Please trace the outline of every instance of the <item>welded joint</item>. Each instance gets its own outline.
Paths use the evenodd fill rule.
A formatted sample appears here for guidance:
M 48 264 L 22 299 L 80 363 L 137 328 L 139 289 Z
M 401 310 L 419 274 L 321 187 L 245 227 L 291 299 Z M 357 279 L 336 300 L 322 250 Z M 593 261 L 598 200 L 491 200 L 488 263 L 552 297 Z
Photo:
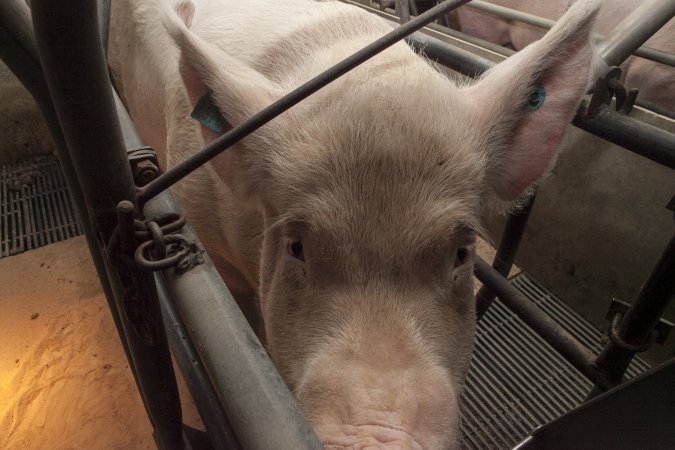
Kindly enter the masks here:
M 638 89 L 626 89 L 620 80 L 622 72 L 619 67 L 613 66 L 608 68 L 604 74 L 597 80 L 594 93 L 593 93 L 587 113 L 589 117 L 595 117 L 604 108 L 608 108 L 611 104 L 613 98 L 616 98 L 616 111 L 625 114 L 629 114 L 632 109 L 638 94 Z
M 631 305 L 615 298 L 613 298 L 606 316 L 606 320 L 609 320 L 611 324 L 608 331 L 609 338 L 617 345 L 627 350 L 637 353 L 645 351 L 655 342 L 660 345 L 664 344 L 674 326 L 673 323 L 665 319 L 661 318 L 652 331 L 649 338 L 644 343 L 636 344 L 626 342 L 621 336 L 619 329 L 622 320 Z

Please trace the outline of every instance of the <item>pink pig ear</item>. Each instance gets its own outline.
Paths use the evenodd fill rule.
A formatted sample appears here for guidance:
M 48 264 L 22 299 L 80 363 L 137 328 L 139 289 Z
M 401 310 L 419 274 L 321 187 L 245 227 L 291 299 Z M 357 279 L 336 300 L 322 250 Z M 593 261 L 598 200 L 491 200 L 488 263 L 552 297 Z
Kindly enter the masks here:
M 226 52 L 205 41 L 190 31 L 195 11 L 194 5 L 189 0 L 177 4 L 174 11 L 164 16 L 164 25 L 181 52 L 180 63 L 180 72 L 193 108 L 209 91 L 213 101 L 219 108 L 225 121 L 231 125 L 236 126 L 280 97 L 279 89 L 266 77 L 249 66 L 233 57 Z
M 590 66 L 593 51 L 590 42 L 590 32 L 601 2 L 597 0 L 578 0 L 545 36 L 484 74 L 479 82 L 469 88 L 469 96 L 476 105 L 471 122 L 482 130 L 487 130 L 485 137 L 488 154 L 488 169 L 487 178 L 490 188 L 503 200 L 513 200 L 540 177 L 552 163 L 566 127 L 575 111 L 588 83 Z

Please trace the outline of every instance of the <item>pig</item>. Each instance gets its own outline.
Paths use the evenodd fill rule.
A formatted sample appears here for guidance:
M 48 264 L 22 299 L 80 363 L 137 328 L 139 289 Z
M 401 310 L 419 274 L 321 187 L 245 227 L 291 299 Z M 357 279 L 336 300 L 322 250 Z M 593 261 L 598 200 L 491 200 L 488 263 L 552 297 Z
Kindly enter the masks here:
M 173 189 L 213 261 L 242 306 L 256 300 L 262 323 L 260 334 L 273 361 L 326 449 L 447 449 L 459 446 L 459 401 L 472 354 L 475 325 L 472 274 L 476 238 L 485 209 L 513 201 L 546 171 L 587 84 L 592 50 L 589 35 L 599 2 L 592 0 L 575 4 L 548 35 L 470 83 L 449 78 L 402 41 L 333 82 L 213 159 Z M 115 82 L 144 140 L 158 151 L 163 165 L 170 168 L 222 134 L 189 117 L 199 99 L 209 98 L 228 127 L 234 127 L 274 101 L 392 29 L 392 24 L 357 8 L 337 1 L 287 0 L 198 0 L 173 3 L 154 0 L 113 1 L 109 61 Z M 543 104 L 527 106 L 533 90 L 546 91 Z
M 627 87 L 640 89 L 639 100 L 659 111 L 669 111 L 669 115 L 675 115 L 675 68 L 638 57 L 630 57 L 621 65 L 623 72 L 622 80 Z M 460 7 L 457 11 L 459 29 L 468 34 L 517 50 L 521 49 L 543 36 L 544 30 L 517 21 L 507 20 L 467 7 Z M 571 0 L 490 0 L 491 3 L 515 9 L 549 19 L 555 20 L 564 14 Z M 597 19 L 596 30 L 599 34 L 607 35 L 628 15 L 640 4 L 642 0 L 605 0 Z M 675 54 L 675 20 L 671 20 L 644 44 L 653 48 Z

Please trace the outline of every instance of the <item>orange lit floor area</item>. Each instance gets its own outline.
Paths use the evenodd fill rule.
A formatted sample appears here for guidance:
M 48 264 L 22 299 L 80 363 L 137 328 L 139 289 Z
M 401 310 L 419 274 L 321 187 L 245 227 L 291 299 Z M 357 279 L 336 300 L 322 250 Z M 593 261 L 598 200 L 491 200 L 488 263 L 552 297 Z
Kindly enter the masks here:
M 82 449 L 155 449 L 151 426 L 145 412 L 97 278 L 84 237 L 80 236 L 13 256 L 0 259 L 0 331 L 2 338 L 0 349 L 0 450 Z M 184 404 L 184 421 L 191 426 L 203 429 L 193 404 Z M 189 398 L 183 383 L 179 380 L 182 398 Z

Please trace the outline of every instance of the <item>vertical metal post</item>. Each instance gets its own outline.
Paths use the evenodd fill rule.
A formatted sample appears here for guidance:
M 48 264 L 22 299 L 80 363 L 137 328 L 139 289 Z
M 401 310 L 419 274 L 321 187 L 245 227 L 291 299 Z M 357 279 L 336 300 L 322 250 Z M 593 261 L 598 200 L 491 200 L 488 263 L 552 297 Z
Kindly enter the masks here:
M 123 144 L 99 32 L 96 0 L 55 0 L 48 2 L 33 2 L 32 14 L 39 56 L 49 90 L 78 180 L 86 201 L 81 216 L 82 221 L 91 221 L 94 243 L 101 251 L 123 329 L 121 339 L 127 342 L 138 385 L 153 426 L 158 446 L 163 449 L 183 449 L 181 409 L 173 368 L 164 331 L 152 275 L 138 271 L 121 259 L 114 262 L 105 250 L 118 223 L 116 205 L 124 200 L 132 203 L 121 206 L 120 215 L 122 224 L 133 219 L 132 211 L 136 192 Z M 143 322 L 131 321 L 128 314 L 130 307 L 143 309 Z M 127 247 L 133 246 L 133 233 L 127 233 L 125 238 Z
M 30 12 L 26 3 L 21 0 L 3 0 L 0 4 L 0 57 L 31 94 L 42 114 L 54 143 L 67 184 L 69 193 L 78 213 L 78 218 L 83 231 L 104 292 L 110 308 L 113 321 L 121 337 L 123 332 L 120 317 L 115 305 L 101 250 L 98 246 L 91 223 L 87 219 L 87 210 L 84 199 L 67 147 L 43 74 L 38 55 L 31 22 Z M 127 359 L 131 359 L 127 342 L 122 340 Z
M 610 383 L 614 385 L 621 383 L 624 373 L 635 354 L 646 349 L 650 346 L 655 327 L 669 303 L 675 295 L 675 237 L 674 235 L 659 260 L 642 287 L 636 299 L 619 323 L 614 322 L 611 326 L 609 335 L 610 341 L 599 355 L 595 364 L 597 368 L 603 372 Z M 596 386 L 590 396 L 594 396 L 605 390 Z
M 409 0 L 396 0 L 395 7 L 395 11 L 396 15 L 400 18 L 400 23 L 407 23 L 410 19 L 410 7 Z
M 513 265 L 519 245 L 525 230 L 526 225 L 536 197 L 535 191 L 523 206 L 509 214 L 500 241 L 492 266 L 495 270 L 503 276 L 507 277 Z M 480 320 L 487 311 L 493 302 L 496 296 L 495 292 L 484 284 L 476 295 L 476 304 L 477 320 Z

